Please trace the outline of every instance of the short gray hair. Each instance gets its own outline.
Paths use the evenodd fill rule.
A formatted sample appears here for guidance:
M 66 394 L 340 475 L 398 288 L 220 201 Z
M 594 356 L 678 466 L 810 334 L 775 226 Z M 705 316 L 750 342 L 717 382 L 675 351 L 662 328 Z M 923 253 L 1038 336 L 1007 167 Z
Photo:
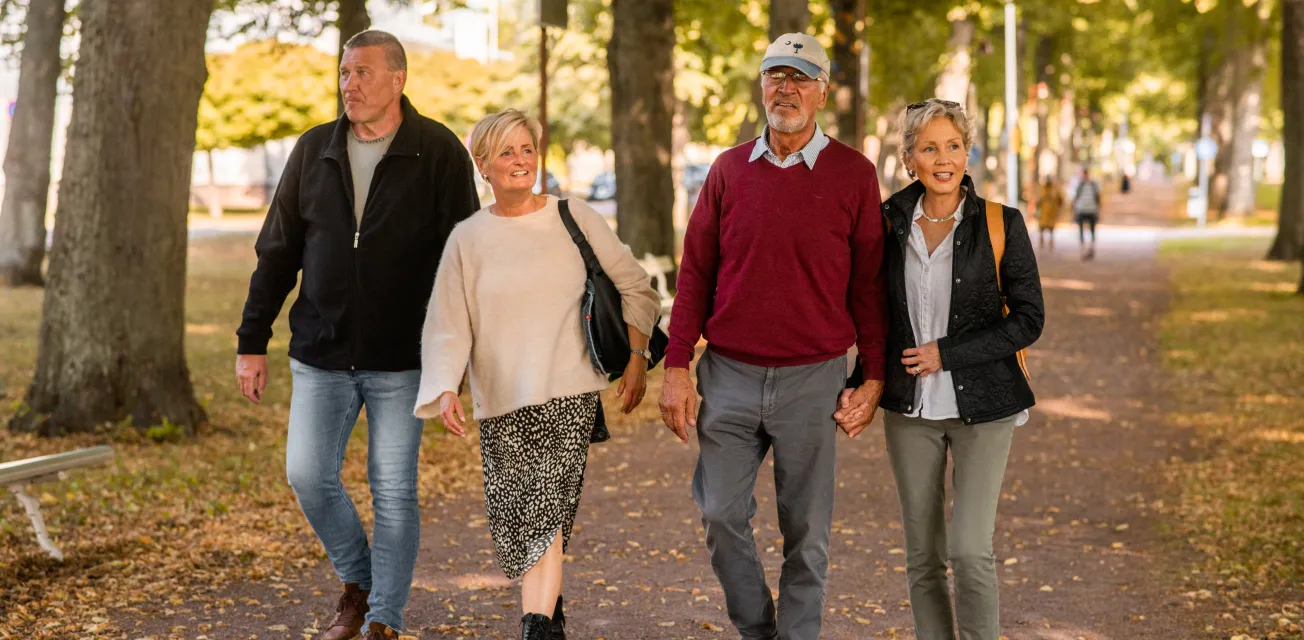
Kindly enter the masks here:
M 345 51 L 358 48 L 374 46 L 383 47 L 389 71 L 407 71 L 407 60 L 405 50 L 398 38 L 392 34 L 381 30 L 371 29 L 360 32 L 349 39 L 343 47 Z
M 900 116 L 898 127 L 901 134 L 900 156 L 903 166 L 912 152 L 919 132 L 929 124 L 934 118 L 943 117 L 949 118 L 961 134 L 966 154 L 971 147 L 974 134 L 974 125 L 961 105 L 955 102 L 933 98 L 907 106 Z

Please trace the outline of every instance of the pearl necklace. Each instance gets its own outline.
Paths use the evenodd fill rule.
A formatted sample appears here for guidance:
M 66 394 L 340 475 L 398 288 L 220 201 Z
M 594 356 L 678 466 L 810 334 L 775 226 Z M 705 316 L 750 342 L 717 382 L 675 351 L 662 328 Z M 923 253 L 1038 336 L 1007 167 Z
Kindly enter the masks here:
M 944 218 L 932 218 L 925 213 L 921 216 L 926 220 L 932 223 L 942 223 L 947 222 L 953 220 L 958 212 L 958 209 L 950 215 Z

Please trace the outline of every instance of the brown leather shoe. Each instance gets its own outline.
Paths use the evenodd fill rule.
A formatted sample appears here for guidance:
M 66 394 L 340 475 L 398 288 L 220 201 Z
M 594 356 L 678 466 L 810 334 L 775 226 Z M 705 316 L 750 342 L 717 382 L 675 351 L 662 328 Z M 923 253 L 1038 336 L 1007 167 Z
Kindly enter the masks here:
M 395 640 L 399 637 L 394 630 L 381 623 L 373 622 L 368 625 L 366 633 L 363 637 L 363 640 Z
M 344 584 L 344 591 L 340 597 L 337 606 L 337 613 L 325 633 L 321 636 L 321 640 L 351 640 L 359 636 L 366 614 L 370 610 L 367 603 L 369 591 L 361 590 L 357 584 Z

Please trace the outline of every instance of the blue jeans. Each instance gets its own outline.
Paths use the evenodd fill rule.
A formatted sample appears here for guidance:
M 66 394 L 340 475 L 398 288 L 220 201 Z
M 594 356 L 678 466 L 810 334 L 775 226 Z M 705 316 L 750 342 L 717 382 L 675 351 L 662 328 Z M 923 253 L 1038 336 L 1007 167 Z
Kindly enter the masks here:
M 371 590 L 366 623 L 378 622 L 397 630 L 403 629 L 403 611 L 408 599 L 418 550 L 420 517 L 417 496 L 417 463 L 424 421 L 413 416 L 421 371 L 395 372 L 334 371 L 318 369 L 291 359 L 293 382 L 286 456 L 287 478 L 306 517 L 323 546 L 340 580 Z M 360 518 L 340 479 L 341 467 L 348 441 L 362 407 L 366 406 L 368 422 L 368 476 L 375 516 L 373 536 L 370 547 Z

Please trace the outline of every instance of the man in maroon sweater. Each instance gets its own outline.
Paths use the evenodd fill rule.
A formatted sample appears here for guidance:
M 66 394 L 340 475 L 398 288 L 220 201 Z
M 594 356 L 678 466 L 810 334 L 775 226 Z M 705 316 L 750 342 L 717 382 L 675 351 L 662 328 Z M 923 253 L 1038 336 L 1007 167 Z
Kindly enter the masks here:
M 839 422 L 852 438 L 869 423 L 882 391 L 887 323 L 881 266 L 884 238 L 876 167 L 858 151 L 826 136 L 814 118 L 828 98 L 829 59 L 818 41 L 804 33 L 780 36 L 765 52 L 760 77 L 768 124 L 761 138 L 723 153 L 712 166 L 688 226 L 665 359 L 666 376 L 660 402 L 663 421 L 684 442 L 688 427 L 696 427 L 701 448 L 693 483 L 693 496 L 701 509 L 713 567 L 725 593 L 729 616 L 744 639 L 814 640 L 820 636 L 835 482 L 835 437 Z M 753 540 L 751 522 L 757 506 L 753 494 L 758 468 L 770 448 L 774 449 L 774 471 L 784 557 L 777 614 Z M 848 348 L 857 344 L 866 382 L 857 389 L 844 391 Z M 697 366 L 701 411 L 687 369 L 702 335 L 710 344 Z M 843 420 L 859 408 L 864 416 L 860 421 Z

